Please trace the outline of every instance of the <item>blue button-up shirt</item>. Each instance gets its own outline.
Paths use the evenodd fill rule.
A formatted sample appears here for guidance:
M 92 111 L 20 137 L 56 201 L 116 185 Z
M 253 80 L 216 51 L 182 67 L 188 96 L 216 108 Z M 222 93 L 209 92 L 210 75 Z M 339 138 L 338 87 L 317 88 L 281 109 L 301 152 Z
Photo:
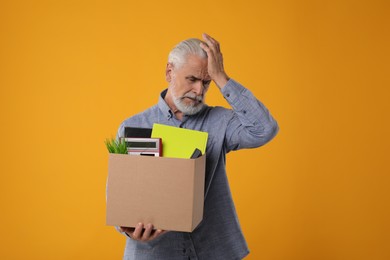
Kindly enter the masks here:
M 259 147 L 272 139 L 278 131 L 278 125 L 264 105 L 254 97 L 250 91 L 232 79 L 220 90 L 233 109 L 206 106 L 197 114 L 190 116 L 183 116 L 182 121 L 176 118 L 164 99 L 167 90 L 163 91 L 159 98 L 158 104 L 141 113 L 127 119 L 121 124 L 118 130 L 118 137 L 124 137 L 124 128 L 129 126 L 136 127 L 152 128 L 153 124 L 156 123 L 209 132 L 206 155 L 206 169 L 204 211 L 203 220 L 192 233 L 180 232 L 168 232 L 149 242 L 140 242 L 127 237 L 124 259 L 147 260 L 159 259 L 164 260 L 195 259 L 216 260 L 243 259 L 249 252 L 247 245 L 241 230 L 233 202 L 225 170 L 226 153 L 237 149 Z

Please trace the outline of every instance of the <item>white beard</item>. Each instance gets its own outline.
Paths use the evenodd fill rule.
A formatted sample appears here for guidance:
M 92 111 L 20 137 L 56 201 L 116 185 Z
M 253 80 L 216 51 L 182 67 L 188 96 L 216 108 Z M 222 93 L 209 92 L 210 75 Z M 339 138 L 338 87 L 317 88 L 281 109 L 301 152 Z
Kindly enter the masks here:
M 173 101 L 178 110 L 182 112 L 183 114 L 188 115 L 193 115 L 198 113 L 202 109 L 204 105 L 203 101 L 203 97 L 201 100 L 198 104 L 192 105 L 194 104 L 186 104 L 184 100 L 183 101 L 184 97 L 176 97 L 172 92 Z
M 188 93 L 183 96 L 177 97 L 175 91 L 175 86 L 173 83 L 171 86 L 173 101 L 177 109 L 186 115 L 192 115 L 196 114 L 201 111 L 201 110 L 204 106 L 204 96 L 196 96 L 196 95 L 192 93 Z M 193 101 L 197 103 L 198 104 L 187 104 L 184 100 L 186 96 L 197 100 L 198 101 Z

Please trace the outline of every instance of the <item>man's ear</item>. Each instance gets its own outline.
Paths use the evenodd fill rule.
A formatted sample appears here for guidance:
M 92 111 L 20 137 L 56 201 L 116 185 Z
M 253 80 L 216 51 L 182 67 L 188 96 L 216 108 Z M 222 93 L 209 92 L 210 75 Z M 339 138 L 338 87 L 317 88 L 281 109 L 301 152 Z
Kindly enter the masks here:
M 173 65 L 171 63 L 167 63 L 166 70 L 166 80 L 169 84 L 171 82 L 173 70 Z

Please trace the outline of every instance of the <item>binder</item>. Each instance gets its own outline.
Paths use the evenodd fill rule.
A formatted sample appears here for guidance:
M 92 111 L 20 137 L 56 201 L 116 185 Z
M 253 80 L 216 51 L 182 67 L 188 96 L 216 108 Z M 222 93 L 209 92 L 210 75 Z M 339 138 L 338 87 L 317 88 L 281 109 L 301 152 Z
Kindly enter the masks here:
M 150 138 L 151 136 L 152 129 L 148 128 L 130 127 L 125 127 L 125 137 L 136 138 Z
M 161 138 L 163 146 L 163 157 L 180 158 L 185 158 L 190 159 L 195 149 L 199 149 L 204 155 L 206 153 L 206 149 L 208 136 L 208 133 L 200 131 L 170 126 L 159 124 L 154 124 L 152 131 L 152 138 Z

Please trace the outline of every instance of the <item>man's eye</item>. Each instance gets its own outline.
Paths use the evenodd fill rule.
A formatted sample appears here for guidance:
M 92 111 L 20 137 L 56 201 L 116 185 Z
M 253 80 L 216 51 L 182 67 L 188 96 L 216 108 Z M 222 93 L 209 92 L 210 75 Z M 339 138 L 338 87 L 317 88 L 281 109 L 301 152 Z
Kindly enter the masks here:
M 204 86 L 207 87 L 210 85 L 211 81 L 207 81 L 203 82 Z
M 191 82 L 195 82 L 197 80 L 194 78 L 189 78 L 188 80 Z

